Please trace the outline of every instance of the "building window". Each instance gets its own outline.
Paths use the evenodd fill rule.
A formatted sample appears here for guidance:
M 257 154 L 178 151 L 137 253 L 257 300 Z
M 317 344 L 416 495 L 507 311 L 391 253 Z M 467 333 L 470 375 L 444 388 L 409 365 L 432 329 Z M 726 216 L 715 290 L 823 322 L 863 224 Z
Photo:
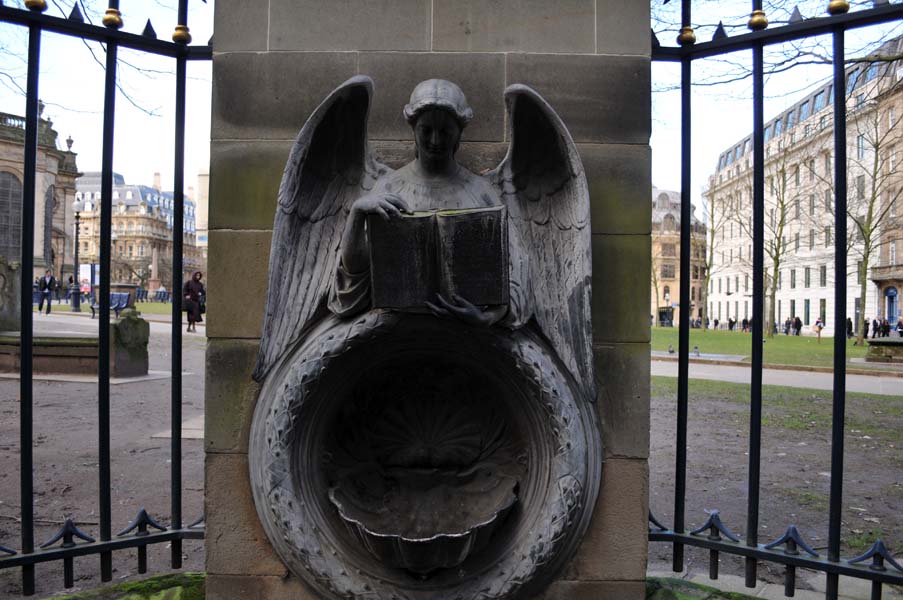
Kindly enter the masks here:
M 691 301 L 695 301 L 696 299 L 696 289 L 695 287 L 691 287 Z
M 804 270 L 804 286 L 805 288 L 809 288 L 811 284 L 811 271 L 810 267 L 805 267 Z
M 669 302 L 670 300 L 670 286 L 665 285 L 663 289 L 663 298 L 665 302 Z
M 825 248 L 829 247 L 832 243 L 832 230 L 830 226 L 826 226 L 824 230 L 825 238 Z
M 896 123 L 896 114 L 895 107 L 891 106 L 888 111 L 888 130 L 892 129 Z
M 799 186 L 800 184 L 800 166 L 796 164 L 794 171 L 794 182 L 795 186 Z
M 676 257 L 676 248 L 675 244 L 665 243 L 661 245 L 661 252 L 662 256 L 667 257 Z
M 809 250 L 814 250 L 816 234 L 814 229 L 810 229 L 809 234 Z
M 20 180 L 11 173 L 0 172 L 0 256 L 4 256 L 11 260 L 18 260 L 21 253 L 21 219 L 23 189 Z
M 824 197 L 825 211 L 830 214 L 832 206 L 832 196 L 830 190 L 825 190 Z
M 856 181 L 857 197 L 860 201 L 865 199 L 865 175 L 858 175 Z
M 782 286 L 782 272 L 778 270 L 777 275 L 776 288 L 777 290 L 781 290 Z
M 721 294 L 722 292 L 722 278 L 719 278 L 718 281 L 718 293 Z
M 819 318 L 821 319 L 823 326 L 826 322 L 826 299 L 819 299 Z
M 790 288 L 795 290 L 796 286 L 796 273 L 795 269 L 790 269 Z
M 800 234 L 801 233 L 797 232 L 794 237 L 794 247 L 795 251 L 799 251 L 800 247 Z
M 819 279 L 820 287 L 827 287 L 827 266 L 823 264 L 820 268 Z
M 810 194 L 809 199 L 809 212 L 810 216 L 814 216 L 816 212 L 816 198 L 815 194 Z
M 810 300 L 805 298 L 804 303 L 804 325 L 810 325 Z
M 858 134 L 856 141 L 856 149 L 857 159 L 861 160 L 865 158 L 865 134 Z
M 744 291 L 747 292 L 749 291 L 749 275 L 745 273 L 744 278 Z
M 731 282 L 729 277 L 727 277 L 726 280 L 726 294 L 729 295 L 731 294 Z
M 794 218 L 798 220 L 801 216 L 801 203 L 799 197 L 797 197 L 794 201 Z
M 661 267 L 661 279 L 675 279 L 675 264 L 663 264 Z
M 794 318 L 797 316 L 796 313 L 796 309 L 795 300 L 791 300 L 790 303 L 790 318 Z
M 891 238 L 889 241 L 889 265 L 895 265 L 897 261 L 896 250 L 896 239 Z

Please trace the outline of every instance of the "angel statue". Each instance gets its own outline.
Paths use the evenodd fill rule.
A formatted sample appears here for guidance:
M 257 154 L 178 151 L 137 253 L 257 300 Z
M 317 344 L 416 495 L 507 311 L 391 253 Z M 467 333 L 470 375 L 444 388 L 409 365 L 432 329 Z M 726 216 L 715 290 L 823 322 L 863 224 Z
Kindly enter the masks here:
M 271 542 L 287 566 L 327 598 L 525 598 L 547 584 L 573 554 L 589 521 L 599 488 L 601 443 L 596 415 L 590 320 L 591 266 L 588 188 L 577 149 L 561 119 L 538 93 L 519 83 L 506 89 L 508 153 L 486 176 L 473 173 L 455 160 L 464 130 L 474 115 L 461 88 L 452 82 L 433 78 L 417 85 L 402 113 L 413 130 L 415 159 L 395 171 L 377 161 L 367 143 L 367 123 L 374 82 L 360 75 L 339 86 L 313 111 L 292 147 L 280 187 L 271 248 L 266 316 L 254 378 L 263 384 L 253 420 L 249 453 L 252 486 L 259 517 Z

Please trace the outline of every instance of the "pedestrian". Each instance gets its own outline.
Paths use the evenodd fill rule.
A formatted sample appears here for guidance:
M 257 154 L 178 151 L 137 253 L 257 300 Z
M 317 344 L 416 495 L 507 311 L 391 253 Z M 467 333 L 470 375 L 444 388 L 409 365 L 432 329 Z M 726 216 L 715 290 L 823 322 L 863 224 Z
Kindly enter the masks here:
M 819 316 L 815 324 L 815 330 L 817 334 L 818 343 L 820 344 L 821 338 L 821 333 L 824 326 L 822 320 Z
M 878 336 L 879 332 L 880 324 L 877 318 L 876 318 L 872 320 L 872 339 L 874 339 Z
M 742 331 L 745 333 L 749 331 L 749 321 L 746 317 L 742 321 Z
M 717 330 L 719 325 L 719 321 L 720 320 L 716 319 L 714 321 L 714 329 L 716 329 Z
M 47 305 L 46 310 L 46 314 L 49 315 L 51 311 L 51 294 L 56 288 L 56 280 L 53 276 L 50 270 L 46 270 L 44 277 L 40 279 L 38 285 L 40 294 L 39 299 L 38 313 L 40 314 L 42 310 L 45 300 Z
M 802 325 L 802 321 L 797 315 L 794 319 L 794 335 L 796 336 L 800 336 L 801 334 Z
M 196 332 L 196 323 L 202 322 L 202 315 L 205 311 L 205 288 L 201 281 L 202 275 L 201 271 L 196 271 L 190 280 L 185 282 L 183 289 L 183 296 L 185 301 L 185 305 L 183 309 L 187 312 L 188 325 L 187 332 Z
M 903 316 L 901 316 L 898 320 L 897 324 L 896 325 L 896 330 L 898 333 L 899 337 L 903 337 Z
M 848 339 L 852 338 L 854 334 L 853 331 L 853 323 L 851 318 L 847 316 L 846 323 L 846 334 Z
M 789 336 L 792 325 L 791 320 L 789 317 L 785 320 L 784 325 L 784 334 Z
M 881 329 L 882 337 L 889 337 L 891 328 L 888 319 L 884 318 L 882 322 Z

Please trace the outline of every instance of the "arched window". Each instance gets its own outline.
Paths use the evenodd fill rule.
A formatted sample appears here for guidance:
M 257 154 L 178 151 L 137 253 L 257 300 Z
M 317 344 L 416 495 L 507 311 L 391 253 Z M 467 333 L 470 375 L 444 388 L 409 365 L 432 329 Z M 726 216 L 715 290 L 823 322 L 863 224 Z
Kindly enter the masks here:
M 666 214 L 663 220 L 663 231 L 677 231 L 677 222 L 674 216 L 670 214 Z
M 21 257 L 21 221 L 22 199 L 22 184 L 12 173 L 0 172 L 0 255 L 11 261 L 18 261 Z
M 665 285 L 663 289 L 663 298 L 666 302 L 671 300 L 670 299 L 670 286 Z

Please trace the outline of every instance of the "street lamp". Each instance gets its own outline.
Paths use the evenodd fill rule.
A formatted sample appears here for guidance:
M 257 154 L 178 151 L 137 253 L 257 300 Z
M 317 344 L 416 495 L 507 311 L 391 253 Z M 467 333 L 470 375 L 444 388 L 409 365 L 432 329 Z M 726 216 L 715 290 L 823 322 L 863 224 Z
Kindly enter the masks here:
M 80 223 L 80 213 L 84 208 L 84 203 L 80 200 L 76 199 L 72 204 L 72 209 L 75 214 L 75 232 L 74 269 L 74 290 L 70 290 L 71 298 L 71 312 L 81 312 L 80 307 L 80 299 L 81 292 L 79 266 L 79 245 Z

